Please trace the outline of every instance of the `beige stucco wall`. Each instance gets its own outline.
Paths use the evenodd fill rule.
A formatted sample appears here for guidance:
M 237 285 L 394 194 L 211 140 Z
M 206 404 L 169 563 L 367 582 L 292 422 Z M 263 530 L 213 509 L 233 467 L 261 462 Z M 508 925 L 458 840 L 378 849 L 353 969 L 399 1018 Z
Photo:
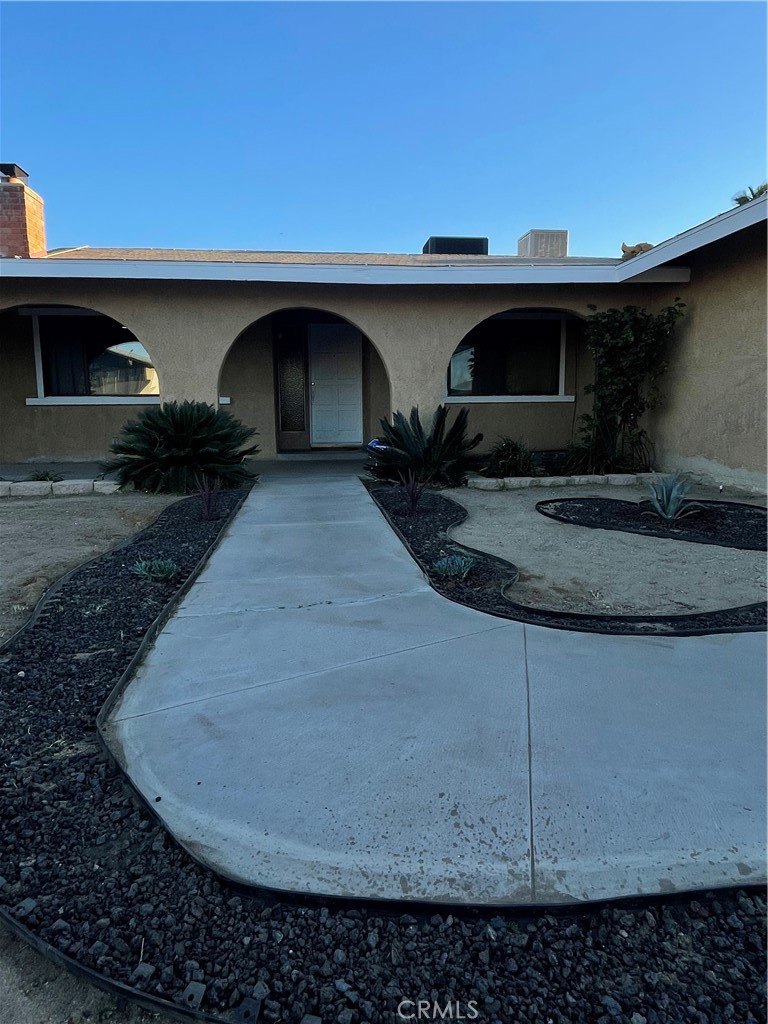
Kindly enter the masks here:
M 5 323 L 0 338 L 0 461 L 5 462 L 58 459 L 83 460 L 101 459 L 107 456 L 111 439 L 118 434 L 122 425 L 137 413 L 138 409 L 112 405 L 30 407 L 25 405 L 25 398 L 36 396 L 36 383 L 32 336 L 31 317 L 18 317 L 13 324 L 15 332 Z
M 721 431 L 734 420 L 750 452 L 736 458 L 754 468 L 760 459 L 760 444 L 745 439 L 757 422 L 754 393 L 764 379 L 759 356 L 752 356 L 763 308 L 741 313 L 739 372 L 750 392 L 748 414 L 733 413 L 733 400 L 723 400 L 719 427 L 708 432 L 712 440 L 694 452 L 699 429 L 685 427 L 693 403 L 698 403 L 700 420 L 706 420 L 714 397 L 707 377 L 717 377 L 717 369 L 703 370 L 703 347 L 719 343 L 723 359 L 730 343 L 717 342 L 718 329 L 701 326 L 713 314 L 720 324 L 732 322 L 741 270 L 727 270 L 725 282 L 717 287 L 714 267 L 706 285 L 544 286 L 392 287 L 267 285 L 244 283 L 4 281 L 0 309 L 20 304 L 58 303 L 83 306 L 111 315 L 136 335 L 156 362 L 163 398 L 215 401 L 220 393 L 232 397 L 231 412 L 258 429 L 263 457 L 274 453 L 274 408 L 271 352 L 264 329 L 245 330 L 269 312 L 300 306 L 322 309 L 345 317 L 370 339 L 379 358 L 372 357 L 367 378 L 366 435 L 378 434 L 378 418 L 397 408 L 407 413 L 416 403 L 428 416 L 445 396 L 445 374 L 453 351 L 469 330 L 488 316 L 512 308 L 562 309 L 585 316 L 590 302 L 603 307 L 633 303 L 656 309 L 680 294 L 691 307 L 690 339 L 680 346 L 678 364 L 668 377 L 668 402 L 655 424 L 667 455 L 676 434 L 688 439 L 676 451 L 726 459 Z M 3 428 L 0 459 L 8 461 L 38 456 L 84 458 L 99 454 L 121 423 L 136 412 L 123 408 L 26 408 L 24 398 L 35 394 L 31 350 L 26 355 L 0 338 L 0 406 Z M 587 406 L 582 387 L 589 377 L 590 358 L 586 350 L 579 355 L 579 381 L 575 380 L 577 352 L 567 352 L 566 389 L 579 397 L 578 403 L 472 403 L 469 427 L 483 431 L 489 444 L 501 433 L 524 438 L 534 447 L 560 447 L 570 439 L 574 422 Z M 756 292 L 754 271 L 749 288 Z
M 662 404 L 649 418 L 649 432 L 655 441 L 660 469 L 685 471 L 710 481 L 765 490 L 766 454 L 766 241 L 764 225 L 759 225 L 692 254 L 686 261 L 691 267 L 691 282 L 682 295 L 688 307 L 669 347 L 669 367 L 661 383 Z
M 227 410 L 246 425 L 257 429 L 258 435 L 255 439 L 260 449 L 260 457 L 269 458 L 276 454 L 273 348 L 272 336 L 267 323 L 262 321 L 251 326 L 240 336 L 232 347 L 222 367 L 219 394 L 232 400 Z
M 385 377 L 390 377 L 389 409 L 409 410 L 415 404 L 429 414 L 445 396 L 447 366 L 453 350 L 470 329 L 487 317 L 510 308 L 557 308 L 584 315 L 590 302 L 603 306 L 632 302 L 656 307 L 669 299 L 668 286 L 524 286 L 409 287 L 263 285 L 258 283 L 57 281 L 3 281 L 0 309 L 22 304 L 62 303 L 101 311 L 129 327 L 146 347 L 158 371 L 163 399 L 216 401 L 220 393 L 234 398 L 233 412 L 259 429 L 265 455 L 270 451 L 269 438 L 274 429 L 273 385 L 263 341 L 254 342 L 265 369 L 255 377 L 253 394 L 234 393 L 238 362 L 245 352 L 233 351 L 233 362 L 225 366 L 226 355 L 249 325 L 271 312 L 297 306 L 318 308 L 345 317 L 369 338 L 380 357 L 381 367 L 372 359 L 366 428 L 371 436 L 378 432 L 378 418 L 387 411 Z M 34 374 L 13 390 L 0 383 L 0 406 L 9 406 L 0 454 L 1 459 L 27 458 L 30 451 L 54 458 L 89 457 L 107 436 L 133 412 L 119 406 L 111 408 L 24 407 L 23 398 L 34 395 Z M 526 438 L 536 447 L 557 447 L 569 440 L 574 406 L 508 404 L 492 407 L 499 412 L 491 427 L 492 408 L 473 406 L 473 426 L 490 434 L 495 430 Z M 4 366 L 11 356 L 0 338 L 0 358 Z

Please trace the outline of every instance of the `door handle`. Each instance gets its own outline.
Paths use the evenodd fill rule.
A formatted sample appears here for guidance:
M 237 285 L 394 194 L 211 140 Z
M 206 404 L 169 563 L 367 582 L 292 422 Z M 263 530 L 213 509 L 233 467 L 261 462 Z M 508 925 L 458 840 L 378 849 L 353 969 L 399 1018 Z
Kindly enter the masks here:
M 315 383 L 313 380 L 311 383 L 311 400 L 314 401 L 315 395 Z

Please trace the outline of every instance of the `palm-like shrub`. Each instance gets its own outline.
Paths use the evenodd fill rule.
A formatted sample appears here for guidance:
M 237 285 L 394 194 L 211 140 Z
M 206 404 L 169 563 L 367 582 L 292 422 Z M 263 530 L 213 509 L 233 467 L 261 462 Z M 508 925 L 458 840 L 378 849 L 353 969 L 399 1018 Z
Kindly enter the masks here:
M 500 437 L 490 450 L 487 464 L 482 472 L 489 477 L 503 477 L 534 476 L 536 471 L 533 453 L 522 440 L 515 440 L 510 437 Z
M 650 497 L 640 502 L 645 513 L 654 515 L 668 522 L 674 522 L 703 510 L 703 506 L 695 502 L 687 500 L 687 496 L 690 490 L 690 484 L 676 472 L 671 476 L 661 478 L 649 484 Z
M 428 430 L 422 425 L 417 407 L 412 408 L 409 418 L 399 411 L 394 412 L 391 425 L 385 418 L 381 420 L 383 448 L 371 454 L 372 461 L 367 468 L 377 477 L 405 480 L 409 473 L 418 481 L 458 485 L 465 476 L 469 463 L 469 453 L 479 445 L 484 435 L 480 433 L 469 439 L 467 432 L 468 410 L 462 407 L 451 426 L 446 430 L 448 407 L 440 404 L 435 412 Z
M 257 444 L 245 446 L 257 431 L 246 427 L 229 413 L 202 402 L 173 402 L 145 410 L 137 421 L 126 422 L 120 436 L 110 449 L 116 457 L 102 464 L 105 472 L 116 471 L 120 485 L 131 483 L 138 489 L 161 493 L 192 493 L 200 489 L 201 481 L 218 481 L 222 488 L 235 488 L 252 483 L 257 477 L 244 462 L 244 458 L 259 451 Z

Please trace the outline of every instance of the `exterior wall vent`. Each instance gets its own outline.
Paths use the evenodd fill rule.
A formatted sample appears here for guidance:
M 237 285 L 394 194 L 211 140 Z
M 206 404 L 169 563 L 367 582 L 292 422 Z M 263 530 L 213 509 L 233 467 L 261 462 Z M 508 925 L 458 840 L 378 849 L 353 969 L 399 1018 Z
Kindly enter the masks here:
M 424 244 L 422 252 L 426 254 L 455 255 L 488 255 L 488 237 L 480 237 L 430 236 Z
M 568 230 L 543 230 L 535 229 L 529 231 L 518 239 L 518 256 L 538 258 L 562 258 L 568 256 Z

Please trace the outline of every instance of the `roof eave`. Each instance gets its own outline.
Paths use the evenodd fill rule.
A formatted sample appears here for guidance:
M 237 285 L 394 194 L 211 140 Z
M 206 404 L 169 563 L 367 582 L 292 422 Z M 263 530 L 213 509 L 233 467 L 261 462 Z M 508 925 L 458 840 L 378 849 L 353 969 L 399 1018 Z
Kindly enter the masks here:
M 682 258 L 694 250 L 720 240 L 765 220 L 768 216 L 768 195 L 730 210 L 658 244 L 646 252 L 627 260 L 616 268 L 618 282 L 630 282 L 640 274 L 659 268 L 670 260 Z
M 360 285 L 459 285 L 614 284 L 618 282 L 617 272 L 624 269 L 623 265 L 498 266 L 448 267 L 315 264 L 287 264 L 153 261 L 137 260 L 57 259 L 53 260 L 31 259 L 8 259 L 0 261 L 0 276 L 5 278 L 212 281 L 311 284 Z M 664 268 L 659 272 L 658 281 L 686 282 L 690 279 L 687 268 Z

